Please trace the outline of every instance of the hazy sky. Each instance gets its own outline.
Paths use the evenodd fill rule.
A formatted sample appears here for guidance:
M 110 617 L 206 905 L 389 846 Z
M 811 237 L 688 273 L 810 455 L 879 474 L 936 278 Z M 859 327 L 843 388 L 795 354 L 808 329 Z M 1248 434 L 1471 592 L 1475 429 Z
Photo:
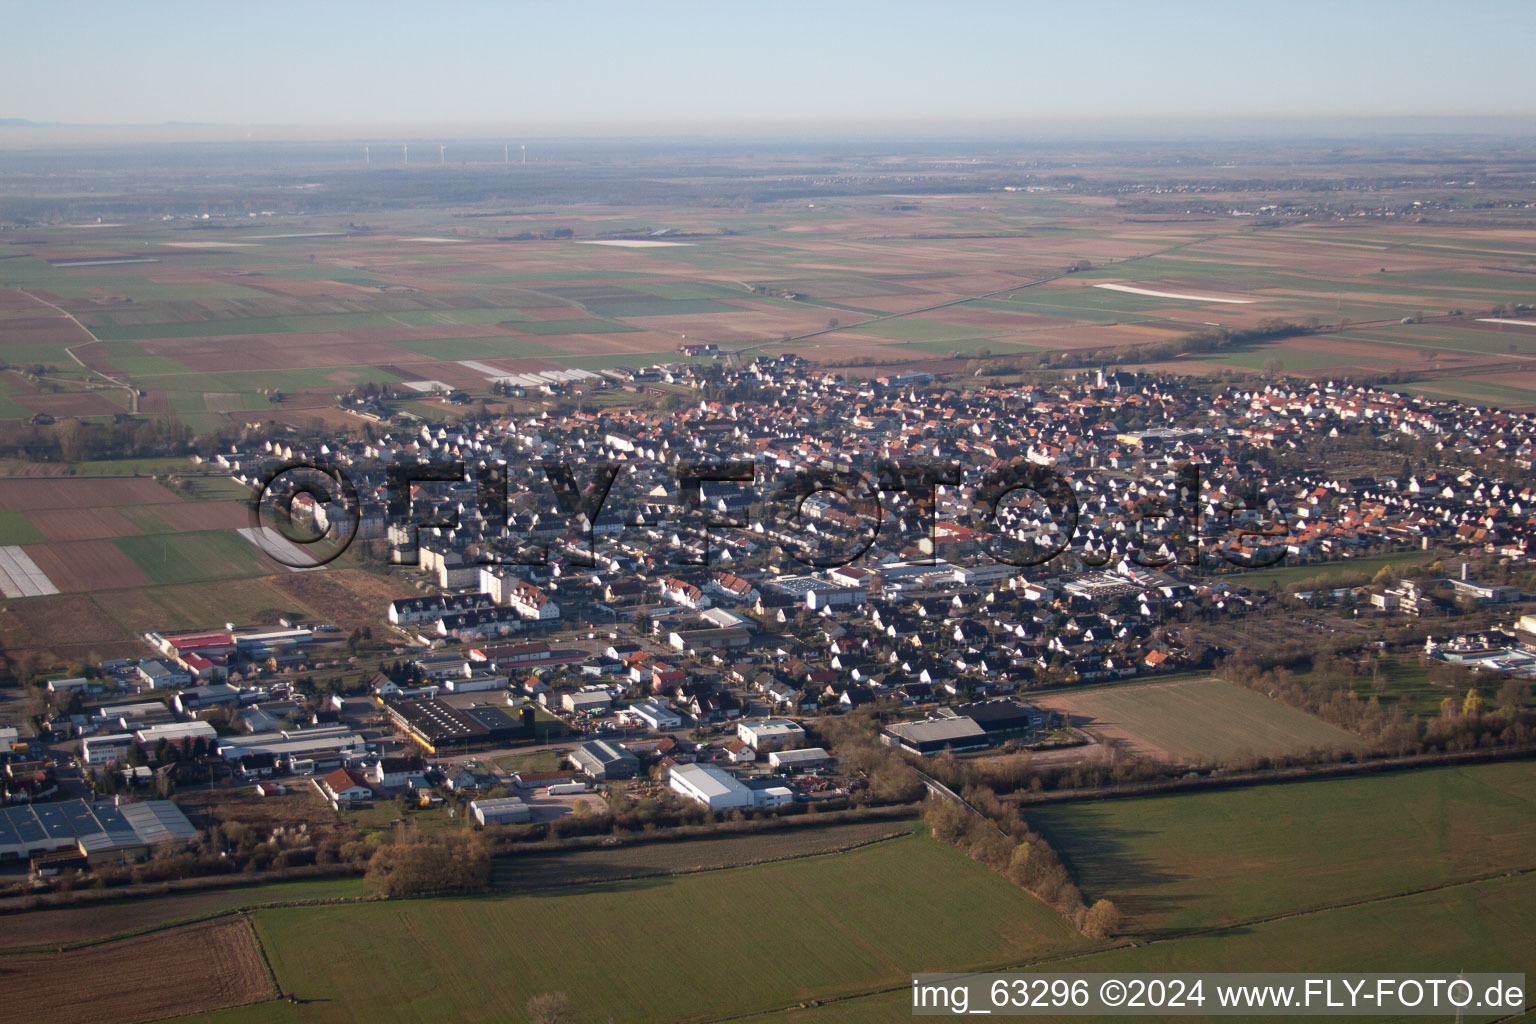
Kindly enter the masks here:
M 798 3 L 366 3 L 341 0 L 295 3 L 13 1 L 0 7 L 8 41 L 0 68 L 0 117 L 87 123 L 213 122 L 226 124 L 534 126 L 934 121 L 941 119 L 1034 121 L 1114 118 L 1536 114 L 1536 62 L 1531 55 L 1532 3 L 1311 0 L 1196 2 Z

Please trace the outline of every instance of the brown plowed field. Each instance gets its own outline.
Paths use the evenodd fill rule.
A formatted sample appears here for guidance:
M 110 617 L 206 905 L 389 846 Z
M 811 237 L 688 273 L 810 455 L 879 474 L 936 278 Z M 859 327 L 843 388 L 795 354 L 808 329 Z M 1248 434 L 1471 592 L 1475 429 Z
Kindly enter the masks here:
M 137 535 L 143 532 L 115 508 L 88 508 L 73 507 L 33 511 L 28 518 L 49 541 L 78 541 Z
M 61 592 L 89 591 L 146 586 L 152 582 L 126 555 L 109 540 L 83 540 L 72 542 L 45 545 L 28 545 L 23 549 Z
M 0 509 L 28 511 L 74 507 L 97 508 L 143 504 L 173 503 L 181 499 L 152 480 L 141 478 L 93 478 L 15 479 L 0 480 Z
M 60 953 L 0 957 L 0 1005 L 6 1006 L 5 1019 L 39 1024 L 132 1024 L 258 1002 L 277 995 L 246 919 L 232 917 Z
M 345 629 L 377 625 L 383 608 L 392 600 L 413 595 L 405 585 L 397 585 L 355 569 L 340 569 L 321 572 L 289 573 L 269 578 L 269 583 L 288 597 L 312 609 L 314 613 Z
M 71 660 L 127 654 L 143 657 L 143 642 L 137 641 L 86 594 L 58 594 L 5 602 L 0 619 L 0 645 L 12 656 L 30 650 L 46 654 L 51 663 L 67 663 Z
M 188 502 L 158 505 L 149 510 L 176 532 L 191 532 L 243 528 L 251 525 L 249 508 L 242 503 L 233 501 L 215 501 L 211 502 Z

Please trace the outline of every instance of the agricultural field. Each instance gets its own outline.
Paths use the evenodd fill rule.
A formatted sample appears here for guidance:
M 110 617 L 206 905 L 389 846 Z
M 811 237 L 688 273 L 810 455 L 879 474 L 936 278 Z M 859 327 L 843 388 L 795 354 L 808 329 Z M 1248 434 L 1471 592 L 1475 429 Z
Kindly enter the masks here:
M 1344 963 L 1353 971 L 1445 973 L 1448 964 L 1476 963 L 1490 970 L 1531 973 L 1536 969 L 1536 874 L 1518 875 L 1167 940 L 1014 965 L 1017 970 L 1069 973 L 1230 971 L 1335 971 Z M 787 1002 L 782 1010 L 743 1018 L 756 1024 L 837 1024 L 904 1019 L 911 1014 L 910 986 L 894 987 L 810 1008 Z M 1518 1016 L 1466 1013 L 1463 1024 L 1532 1020 L 1531 1012 Z M 1429 1017 L 1326 1017 L 1330 1020 L 1411 1022 Z M 1029 1019 L 1069 1024 L 1086 1018 L 1038 1014 Z M 1151 1019 L 1196 1023 L 1212 1018 L 1168 1015 Z
M 1531 853 L 1536 823 L 1536 766 L 1509 763 L 1159 797 L 1063 804 L 1030 809 L 1027 820 L 1060 851 L 1090 899 L 1109 897 L 1128 914 L 1128 936 L 1113 947 L 1019 961 L 1009 969 L 1052 972 L 1301 971 L 1445 971 L 1448 964 L 1480 964 L 1480 969 L 1531 973 L 1536 967 L 1536 857 Z M 911 1013 L 909 989 L 895 986 L 809 1008 L 787 1001 L 776 1011 L 745 1019 L 817 1024 L 896 1019 Z M 1499 1019 L 1468 1013 L 1467 1022 Z
M 1331 562 L 1293 563 L 1287 560 L 1273 567 L 1225 574 L 1218 577 L 1222 582 L 1228 582 L 1257 590 L 1265 590 L 1275 585 L 1283 590 L 1296 582 L 1315 578 L 1323 581 L 1348 578 L 1364 575 L 1369 582 L 1383 567 L 1391 567 L 1399 573 L 1408 574 L 1435 560 L 1437 556 L 1434 552 L 1416 551 L 1403 551 Z
M 48 664 L 142 652 L 138 637 L 149 630 L 207 627 L 210 621 L 272 624 L 291 613 L 352 628 L 376 624 L 386 602 L 413 592 L 404 584 L 379 577 L 352 559 L 311 573 L 296 573 L 268 558 L 237 530 L 250 526 L 246 488 L 229 478 L 202 474 L 187 460 L 127 460 L 48 467 L 61 471 L 52 475 L 0 474 L 0 589 L 10 601 L 0 605 L 0 644 L 13 655 L 40 654 Z
M 0 937 L 0 950 L 84 944 L 224 914 L 234 910 L 293 901 L 361 898 L 367 893 L 363 880 L 354 878 L 277 882 L 166 895 L 149 899 L 131 899 L 9 914 L 2 918 L 5 927 Z
M 1109 686 L 1041 696 L 1039 706 L 1068 715 L 1073 724 L 1146 756 L 1174 763 L 1216 763 L 1251 756 L 1276 756 L 1305 753 L 1317 749 L 1349 749 L 1359 746 L 1359 739 L 1308 714 L 1222 680 L 1209 678 Z
M 1071 803 L 1029 809 L 1027 819 L 1060 852 L 1088 897 L 1110 897 L 1126 914 L 1133 935 L 1165 935 L 1318 909 L 1350 900 L 1374 899 L 1479 879 L 1504 871 L 1536 869 L 1536 764 L 1513 762 L 1092 803 Z
M 1052 910 L 957 851 L 915 834 L 840 854 L 688 875 L 467 900 L 424 900 L 256 911 L 256 927 L 282 990 L 302 1000 L 209 1014 L 204 1021 L 505 1020 L 539 992 L 565 991 L 581 1016 L 659 1022 L 730 1015 L 909 983 L 912 964 L 962 968 L 1015 962 L 1087 945 Z M 334 971 L 328 953 L 339 948 L 355 949 L 362 965 L 390 956 L 390 970 Z M 764 936 L 793 935 L 795 940 L 763 946 Z M 744 908 L 752 908 L 754 926 L 742 927 Z M 939 921 L 963 922 L 963 927 L 934 929 Z
M 332 405 L 334 394 L 358 384 L 433 380 L 484 393 L 489 376 L 466 361 L 506 373 L 677 360 L 679 342 L 713 342 L 726 352 L 791 350 L 828 366 L 961 369 L 967 359 L 1148 344 L 1214 323 L 1241 330 L 1269 318 L 1319 322 L 1322 332 L 1172 363 L 1195 373 L 1279 365 L 1287 374 L 1345 374 L 1407 369 L 1426 377 L 1426 393 L 1520 404 L 1536 400 L 1526 381 L 1476 380 L 1478 367 L 1536 361 L 1536 327 L 1489 322 L 1492 307 L 1536 299 L 1536 251 L 1518 230 L 1452 226 L 1294 224 L 1258 232 L 1247 219 L 1127 221 L 1096 196 L 993 194 L 908 197 L 894 208 L 888 196 L 830 197 L 815 207 L 768 202 L 753 210 L 588 204 L 462 221 L 424 210 L 365 231 L 312 219 L 287 238 L 272 238 L 271 225 L 227 227 L 216 234 L 180 226 L 107 226 L 86 236 L 66 229 L 38 229 L 0 268 L 0 361 L 21 371 L 0 374 L 0 419 L 50 415 L 105 416 L 125 410 L 125 382 L 144 390 L 143 411 L 178 415 L 197 429 L 287 416 Z M 592 245 L 623 224 L 640 233 L 660 224 L 689 232 L 689 241 L 668 246 Z M 571 237 L 508 237 L 509 228 L 558 228 Z M 129 257 L 133 262 L 70 266 L 69 260 Z
M 493 878 L 498 887 L 510 891 L 719 869 L 753 863 L 819 855 L 906 835 L 916 828 L 913 822 L 875 821 L 814 828 L 808 827 L 716 839 L 702 839 L 593 850 L 525 854 L 497 859 Z
M 0 957 L 0 1004 L 28 1007 L 25 1019 L 40 1024 L 129 1024 L 268 1000 L 275 992 L 246 919 L 230 918 L 59 953 L 19 954 Z M 69 979 L 67 983 L 50 985 L 47 999 L 36 999 L 38 978 Z

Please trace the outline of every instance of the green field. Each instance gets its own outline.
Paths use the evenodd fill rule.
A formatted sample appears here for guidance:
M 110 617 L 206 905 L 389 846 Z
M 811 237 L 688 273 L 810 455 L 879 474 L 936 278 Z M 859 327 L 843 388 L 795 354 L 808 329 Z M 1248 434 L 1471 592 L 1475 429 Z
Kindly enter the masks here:
M 544 991 L 565 991 L 584 1020 L 667 1021 L 759 1011 L 805 1000 L 908 984 L 914 965 L 943 969 L 1006 964 L 1087 945 L 1059 917 L 1012 884 L 951 848 L 917 834 L 841 854 L 681 876 L 479 899 L 406 901 L 257 911 L 255 925 L 283 991 L 297 994 L 302 1004 L 268 1004 L 205 1015 L 207 1021 L 500 1021 L 519 1019 L 528 998 Z M 336 970 L 336 950 L 350 950 L 352 968 Z
M 1224 762 L 1248 756 L 1275 756 L 1304 753 L 1316 749 L 1348 749 L 1359 745 L 1358 738 L 1315 717 L 1231 683 L 1213 678 L 1172 682 L 1156 682 L 1094 688 L 1040 698 L 1041 706 L 1068 712 L 1074 723 L 1114 741 L 1127 742 L 1147 755 L 1192 763 Z
M 138 458 L 91 461 L 76 463 L 69 470 L 70 475 L 101 477 L 122 476 L 149 476 L 174 473 L 200 473 L 200 468 L 185 457 L 172 456 L 168 457 Z M 219 477 L 226 480 L 230 478 Z
M 1340 971 L 1345 964 L 1352 971 L 1445 973 L 1472 964 L 1485 971 L 1536 973 L 1536 875 L 1524 874 L 1399 898 L 1249 925 L 1236 929 L 1068 957 L 1024 969 L 1064 973 L 1208 971 Z M 756 1024 L 847 1024 L 908 1019 L 911 1014 L 911 990 L 903 987 L 813 1008 L 796 1009 L 746 1018 Z M 1447 1020 L 1451 1017 L 1327 1017 L 1313 1019 L 1371 1022 Z M 1031 1014 L 1028 1020 L 1059 1022 L 1104 1021 L 1105 1017 L 1074 1017 Z M 1170 1015 L 1137 1019 L 1168 1021 L 1239 1020 L 1239 1016 L 1199 1017 Z M 1466 1024 L 1508 1019 L 1500 1015 L 1467 1013 Z M 1512 1021 L 1530 1021 L 1528 1013 Z
M 568 319 L 545 321 L 523 321 L 516 324 L 514 329 L 522 333 L 541 335 L 586 334 L 635 332 L 639 328 L 609 320 L 590 318 L 586 319 Z
M 579 1020 L 668 1021 L 742 1016 L 759 1021 L 839 1022 L 898 1019 L 910 1014 L 909 977 L 914 970 L 1014 969 L 1080 972 L 1254 970 L 1536 970 L 1536 764 L 1509 763 L 1108 802 L 1083 802 L 1031 809 L 1027 819 L 1064 854 L 1090 898 L 1109 896 L 1131 913 L 1132 940 L 1107 949 L 1085 942 L 1024 893 L 947 847 L 918 834 L 839 854 L 665 878 L 631 879 L 475 899 L 398 901 L 255 911 L 255 925 L 282 989 L 300 1000 L 224 1010 L 195 1018 L 204 1022 L 516 1020 L 530 995 L 555 990 L 570 996 Z M 328 952 L 354 950 L 354 969 L 336 970 Z M 610 861 L 624 852 L 594 852 Z
M 400 378 L 374 366 L 336 366 L 280 370 L 267 369 L 175 374 L 145 378 L 144 383 L 153 388 L 174 392 L 197 392 L 200 397 L 206 393 L 248 395 L 256 401 L 256 408 L 269 408 L 265 397 L 256 393 L 266 390 L 296 391 L 306 388 L 324 387 L 337 391 L 346 390 L 354 384 L 365 382 L 394 383 Z
M 1410 573 L 1438 557 L 1437 553 L 1418 550 L 1412 550 L 1331 562 L 1293 563 L 1288 559 L 1271 568 L 1257 569 L 1221 575 L 1213 578 L 1257 590 L 1264 590 L 1275 584 L 1284 590 L 1291 583 L 1316 577 L 1327 578 L 1363 574 L 1368 578 L 1374 577 L 1383 567 L 1390 566 L 1402 573 Z
M 303 606 L 265 580 L 241 578 L 230 580 L 184 583 L 138 588 L 128 600 L 121 592 L 95 593 L 91 598 L 105 615 L 121 626 L 129 636 L 137 636 L 149 630 L 202 628 L 207 626 L 212 612 L 218 621 L 253 623 L 263 620 L 275 623 L 274 610 L 280 613 L 303 612 Z M 159 538 L 146 538 L 152 552 Z M 314 609 L 313 614 L 324 614 L 324 609 Z
M 1400 386 L 1397 390 L 1410 395 L 1422 395 L 1431 399 L 1447 399 L 1474 405 L 1498 407 L 1528 406 L 1536 402 L 1536 393 L 1527 388 L 1457 377 L 1416 380 Z
M 1134 933 L 1165 933 L 1227 924 L 1419 890 L 1482 877 L 1504 869 L 1536 869 L 1536 763 L 1512 762 L 1096 803 L 1072 803 L 1030 809 L 1025 816 L 1063 856 L 1088 897 L 1110 897 L 1128 915 Z
M 118 538 L 113 541 L 155 584 L 187 583 L 223 579 L 231 577 L 261 575 L 273 571 L 273 562 L 265 561 L 255 546 L 233 531 L 205 531 L 192 533 Z
M 33 524 L 25 512 L 14 510 L 0 510 L 0 545 L 14 545 L 44 543 L 46 539 Z

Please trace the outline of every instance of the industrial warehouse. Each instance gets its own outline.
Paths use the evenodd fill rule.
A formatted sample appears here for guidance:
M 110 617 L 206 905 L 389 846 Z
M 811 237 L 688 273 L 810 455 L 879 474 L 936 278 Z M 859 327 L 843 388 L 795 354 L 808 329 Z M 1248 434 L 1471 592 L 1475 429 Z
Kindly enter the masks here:
M 523 706 L 517 719 L 498 708 L 487 705 L 457 708 L 437 698 L 422 697 L 400 699 L 380 698 L 379 702 L 397 728 L 430 753 L 437 753 L 443 750 L 465 750 L 530 741 L 535 738 L 535 712 L 531 707 Z
M 120 804 L 73 799 L 53 803 L 31 804 L 0 808 L 0 861 L 19 860 L 72 850 L 92 863 L 135 860 L 147 855 L 159 843 L 182 843 L 196 835 L 196 829 L 173 802 L 162 800 Z

